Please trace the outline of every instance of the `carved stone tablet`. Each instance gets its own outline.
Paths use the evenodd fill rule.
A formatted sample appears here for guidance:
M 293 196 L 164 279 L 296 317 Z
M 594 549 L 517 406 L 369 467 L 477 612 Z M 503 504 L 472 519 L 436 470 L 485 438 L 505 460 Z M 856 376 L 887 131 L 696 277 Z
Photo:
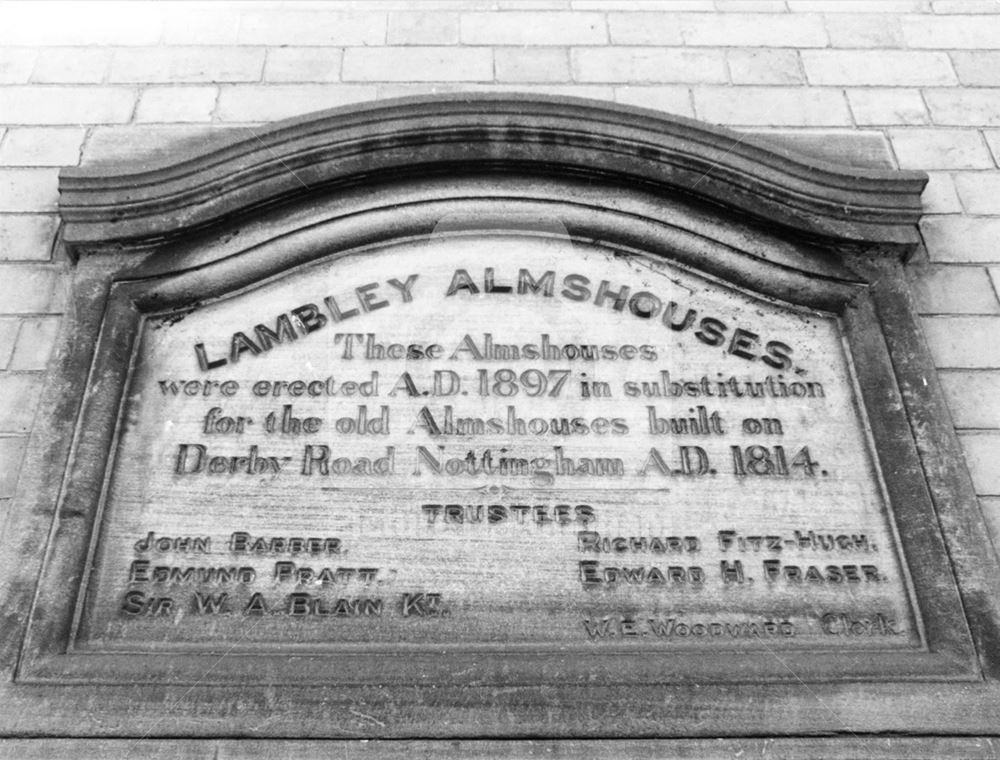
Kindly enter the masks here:
M 98 650 L 229 645 L 261 651 L 293 645 L 333 652 L 434 646 L 435 651 L 502 644 L 506 650 L 694 652 L 758 649 L 908 650 L 924 643 L 910 587 L 841 329 L 832 316 L 775 302 L 676 266 L 602 246 L 523 236 L 444 237 L 330 258 L 186 313 L 144 319 L 134 360 L 76 646 Z
M 75 305 L 45 406 L 52 420 L 33 439 L 4 554 L 9 721 L 29 733 L 82 713 L 88 735 L 455 736 L 671 736 L 982 729 L 996 719 L 989 641 L 997 640 L 995 556 L 976 536 L 979 520 L 909 304 L 900 261 L 915 245 L 921 175 L 834 167 L 693 122 L 572 100 L 422 99 L 320 114 L 201 156 L 125 173 L 63 173 L 64 240 L 76 264 Z M 919 707 L 949 704 L 927 724 Z

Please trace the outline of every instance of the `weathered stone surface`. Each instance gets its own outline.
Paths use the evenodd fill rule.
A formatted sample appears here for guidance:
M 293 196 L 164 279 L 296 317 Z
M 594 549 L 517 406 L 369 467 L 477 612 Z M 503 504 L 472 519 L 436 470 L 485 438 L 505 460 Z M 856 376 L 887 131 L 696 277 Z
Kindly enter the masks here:
M 219 637 L 263 645 L 289 639 L 338 651 L 347 645 L 392 646 L 532 646 L 545 651 L 623 646 L 668 657 L 682 643 L 710 652 L 764 640 L 766 650 L 872 647 L 871 639 L 846 635 L 844 619 L 885 620 L 878 646 L 906 651 L 920 641 L 877 480 L 836 323 L 767 304 L 643 258 L 618 262 L 611 251 L 562 241 L 486 236 L 397 246 L 365 255 L 362 273 L 354 256 L 325 262 L 234 299 L 146 324 L 137 356 L 104 525 L 78 644 L 90 648 L 137 646 L 150 640 L 206 646 Z M 174 608 L 152 615 L 139 599 L 170 597 Z M 298 549 L 279 536 L 315 537 Z M 207 597 L 223 606 L 209 615 Z

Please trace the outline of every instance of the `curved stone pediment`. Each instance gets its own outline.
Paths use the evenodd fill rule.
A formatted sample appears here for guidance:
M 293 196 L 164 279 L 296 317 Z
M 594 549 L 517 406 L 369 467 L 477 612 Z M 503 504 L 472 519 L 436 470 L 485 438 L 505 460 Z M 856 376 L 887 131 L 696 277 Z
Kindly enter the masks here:
M 453 95 L 410 98 L 344 107 L 284 121 L 264 129 L 246 130 L 245 137 L 157 162 L 63 169 L 60 182 L 60 211 L 65 223 L 64 240 L 76 252 L 100 245 L 135 246 L 155 244 L 272 205 L 307 201 L 336 188 L 464 173 L 541 177 L 631 188 L 658 197 L 692 198 L 718 205 L 769 226 L 829 244 L 905 254 L 916 245 L 921 192 L 928 178 L 921 172 L 860 168 L 814 159 L 756 137 L 685 118 L 636 108 L 575 98 L 502 95 Z

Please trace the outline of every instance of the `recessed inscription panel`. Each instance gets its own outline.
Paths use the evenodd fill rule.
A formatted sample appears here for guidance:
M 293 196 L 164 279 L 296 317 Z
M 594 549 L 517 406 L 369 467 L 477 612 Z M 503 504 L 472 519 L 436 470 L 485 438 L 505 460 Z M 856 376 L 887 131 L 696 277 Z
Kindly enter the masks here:
M 76 641 L 77 648 L 137 651 L 149 647 L 353 650 L 495 646 L 511 649 L 911 649 L 922 645 L 919 624 L 836 318 L 774 303 L 676 266 L 553 239 L 502 236 L 437 239 L 327 260 L 186 314 L 146 319 L 137 351 Z

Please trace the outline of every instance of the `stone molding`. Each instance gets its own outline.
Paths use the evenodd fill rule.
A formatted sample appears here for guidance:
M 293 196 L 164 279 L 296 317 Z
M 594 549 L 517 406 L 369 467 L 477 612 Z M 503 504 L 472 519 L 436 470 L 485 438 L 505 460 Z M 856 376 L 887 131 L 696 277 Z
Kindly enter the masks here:
M 678 116 L 580 98 L 466 94 L 414 97 L 333 109 L 277 123 L 250 137 L 188 152 L 168 161 L 65 168 L 60 175 L 60 213 L 64 222 L 63 239 L 74 256 L 109 246 L 142 248 L 179 238 L 191 230 L 205 229 L 234 216 L 278 204 L 302 201 L 327 190 L 380 178 L 425 177 L 459 171 L 580 179 L 625 186 L 640 186 L 656 195 L 685 195 L 746 214 L 761 223 L 825 245 L 906 257 L 919 242 L 920 195 L 928 179 L 923 172 L 874 169 L 829 163 L 788 150 L 760 138 Z

